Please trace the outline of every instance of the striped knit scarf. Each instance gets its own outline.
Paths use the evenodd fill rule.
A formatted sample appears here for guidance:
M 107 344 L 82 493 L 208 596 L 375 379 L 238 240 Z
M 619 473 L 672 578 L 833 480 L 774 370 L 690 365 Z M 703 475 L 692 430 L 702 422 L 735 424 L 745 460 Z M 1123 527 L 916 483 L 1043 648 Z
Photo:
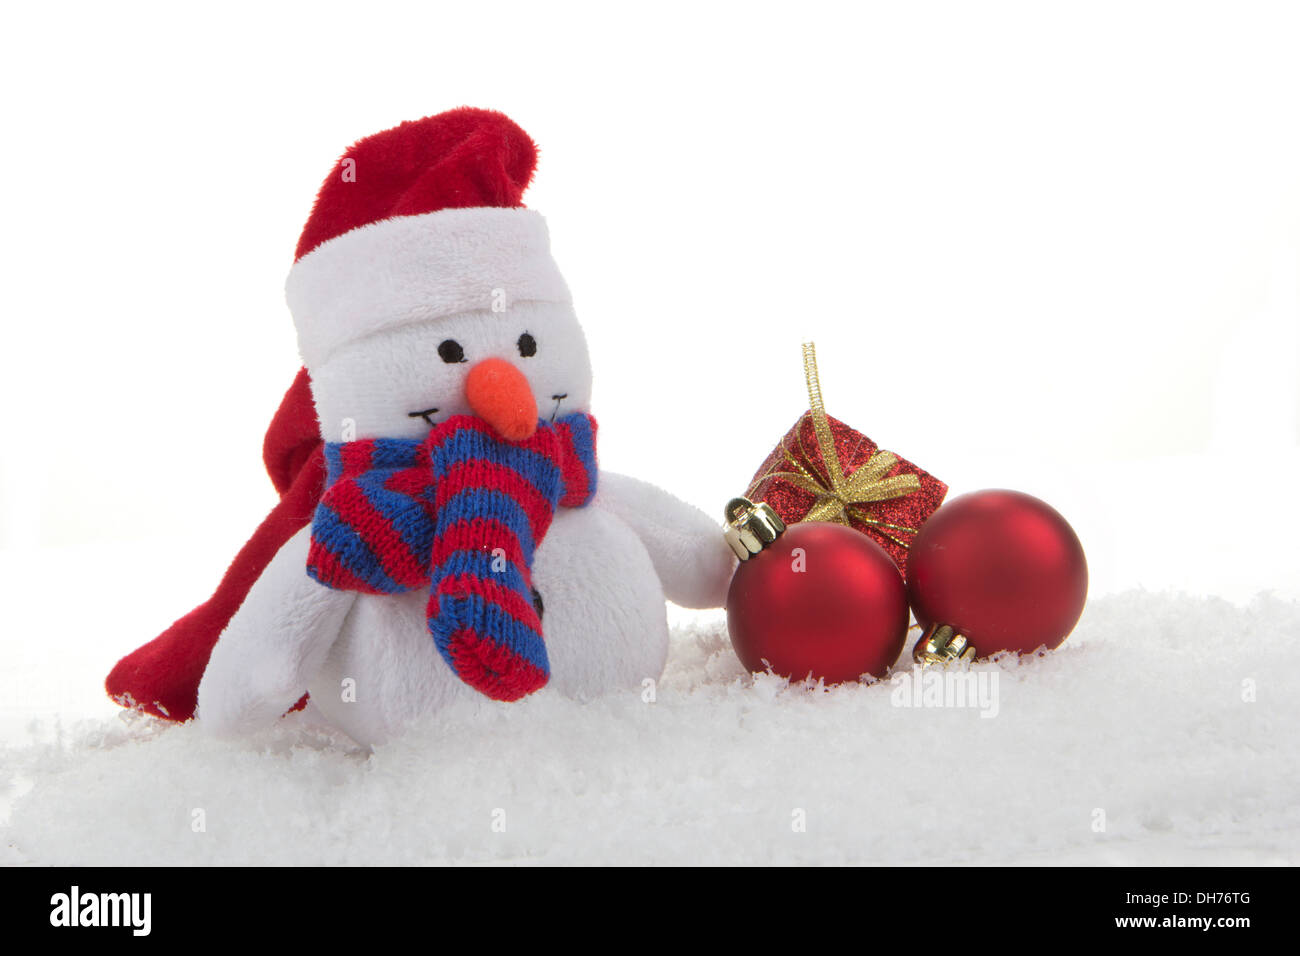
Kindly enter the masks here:
M 326 587 L 372 594 L 395 594 L 428 587 L 427 625 L 440 654 L 463 681 L 495 700 L 515 700 L 543 687 L 550 675 L 539 610 L 534 604 L 531 575 L 534 553 L 549 528 L 556 506 L 581 507 L 590 502 L 596 487 L 595 422 L 588 414 L 577 413 L 540 425 L 532 437 L 520 442 L 505 441 L 482 419 L 461 414 L 434 428 L 425 440 L 375 439 L 326 444 L 327 485 L 313 518 L 307 573 Z

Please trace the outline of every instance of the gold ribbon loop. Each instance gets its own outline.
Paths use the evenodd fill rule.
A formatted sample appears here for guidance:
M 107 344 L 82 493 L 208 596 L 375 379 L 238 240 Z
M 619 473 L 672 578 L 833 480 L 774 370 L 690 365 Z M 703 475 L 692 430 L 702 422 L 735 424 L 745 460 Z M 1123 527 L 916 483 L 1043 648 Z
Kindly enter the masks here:
M 846 475 L 835 449 L 833 436 L 823 402 L 817 369 L 814 343 L 803 343 L 804 368 L 809 397 L 810 417 L 827 474 L 825 482 L 813 473 L 792 453 L 783 440 L 781 448 L 790 471 L 771 471 L 755 479 L 745 496 L 751 497 L 760 483 L 771 478 L 781 478 L 796 487 L 816 495 L 816 500 L 803 521 L 831 521 L 848 525 L 851 517 L 861 523 L 874 526 L 885 536 L 906 547 L 905 543 L 889 531 L 916 534 L 916 529 L 886 523 L 873 517 L 862 509 L 862 505 L 898 498 L 919 490 L 921 486 L 919 478 L 913 474 L 883 477 L 899 460 L 893 453 L 879 449 L 865 462 Z

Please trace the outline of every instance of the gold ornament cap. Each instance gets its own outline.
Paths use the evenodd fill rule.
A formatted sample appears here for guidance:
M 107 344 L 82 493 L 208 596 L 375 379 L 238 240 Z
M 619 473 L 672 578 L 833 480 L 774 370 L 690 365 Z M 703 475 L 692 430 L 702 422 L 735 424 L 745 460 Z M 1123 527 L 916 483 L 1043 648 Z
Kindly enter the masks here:
M 956 663 L 963 665 L 969 664 L 975 658 L 976 650 L 967 638 L 950 625 L 944 624 L 932 624 L 924 633 L 913 649 L 913 659 L 923 666 L 938 665 L 945 666 Z
M 786 524 L 770 506 L 763 502 L 756 503 L 744 497 L 737 497 L 728 502 L 724 510 L 727 522 L 724 534 L 727 543 L 742 562 L 754 556 L 773 543 L 786 529 Z

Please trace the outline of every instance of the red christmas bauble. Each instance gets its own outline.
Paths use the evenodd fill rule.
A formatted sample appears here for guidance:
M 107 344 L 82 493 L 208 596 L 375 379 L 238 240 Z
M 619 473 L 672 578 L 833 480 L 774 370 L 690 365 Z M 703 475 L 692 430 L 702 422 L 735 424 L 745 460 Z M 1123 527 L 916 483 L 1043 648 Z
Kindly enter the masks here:
M 927 629 L 933 624 L 946 624 L 968 639 L 978 657 L 987 657 L 1002 651 L 1031 652 L 1042 646 L 1052 649 L 1060 645 L 1078 622 L 1086 599 L 1088 576 L 1084 552 L 1075 531 L 1055 509 L 1033 496 L 1009 490 L 987 490 L 957 497 L 942 506 L 924 523 L 909 550 L 907 577 L 910 602 L 919 624 Z
M 728 624 L 733 647 L 746 668 L 754 672 L 771 671 L 796 680 L 808 677 L 824 679 L 827 684 L 854 681 L 866 673 L 880 678 L 897 659 L 902 649 L 909 623 L 906 589 L 896 564 L 878 544 L 846 526 L 827 522 L 795 523 L 757 554 L 741 562 L 730 585 L 727 601 Z

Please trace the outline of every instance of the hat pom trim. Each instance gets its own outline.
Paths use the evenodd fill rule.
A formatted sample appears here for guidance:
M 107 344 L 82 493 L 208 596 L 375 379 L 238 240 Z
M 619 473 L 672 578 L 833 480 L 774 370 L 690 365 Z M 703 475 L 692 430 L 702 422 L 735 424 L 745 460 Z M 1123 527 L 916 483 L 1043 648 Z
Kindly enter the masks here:
M 286 296 L 298 335 L 299 352 L 308 370 L 322 365 L 342 346 L 382 330 L 472 311 L 501 311 L 516 302 L 537 301 L 570 304 L 571 295 L 551 255 L 546 222 L 538 212 L 524 208 L 472 207 L 397 217 L 371 223 L 324 242 L 293 264 L 286 282 Z

